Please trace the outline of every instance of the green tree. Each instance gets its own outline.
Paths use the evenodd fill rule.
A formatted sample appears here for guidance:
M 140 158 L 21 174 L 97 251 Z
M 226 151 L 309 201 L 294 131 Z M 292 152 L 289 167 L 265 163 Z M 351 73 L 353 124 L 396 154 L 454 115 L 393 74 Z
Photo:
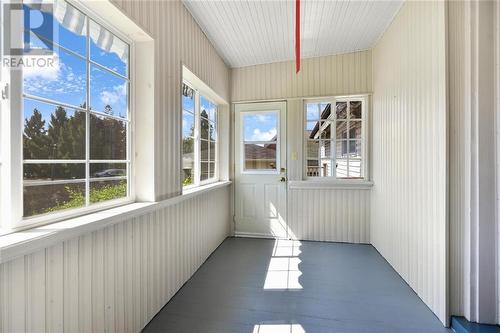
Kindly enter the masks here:
M 48 143 L 47 132 L 45 126 L 45 121 L 44 121 L 41 113 L 35 108 L 30 118 L 25 120 L 23 139 L 23 159 L 44 159 L 48 157 Z M 38 165 L 30 165 L 25 167 L 25 175 L 29 178 L 33 178 L 46 177 L 47 175 L 42 166 Z

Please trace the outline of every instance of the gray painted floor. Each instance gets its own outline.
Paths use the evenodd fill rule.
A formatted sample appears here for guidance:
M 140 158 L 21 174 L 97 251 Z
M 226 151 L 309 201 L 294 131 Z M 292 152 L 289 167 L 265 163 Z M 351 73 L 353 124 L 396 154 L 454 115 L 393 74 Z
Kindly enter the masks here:
M 432 333 L 437 332 L 449 332 L 425 305 L 372 246 L 331 243 L 279 241 L 258 239 L 229 238 L 221 245 L 186 284 L 147 326 L 143 331 L 149 333 L 157 332 L 194 333 L 198 332 L 287 333 L 307 333 L 330 332 L 342 333 L 367 332 L 373 333 L 412 332 Z

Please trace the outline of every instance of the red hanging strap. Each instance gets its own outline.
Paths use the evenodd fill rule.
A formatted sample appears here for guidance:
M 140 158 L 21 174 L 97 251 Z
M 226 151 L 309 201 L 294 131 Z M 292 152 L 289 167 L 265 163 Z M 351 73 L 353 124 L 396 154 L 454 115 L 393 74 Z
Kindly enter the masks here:
M 295 46 L 296 66 L 296 72 L 297 74 L 300 70 L 300 0 L 296 0 L 296 8 L 295 12 L 296 16 L 295 29 Z

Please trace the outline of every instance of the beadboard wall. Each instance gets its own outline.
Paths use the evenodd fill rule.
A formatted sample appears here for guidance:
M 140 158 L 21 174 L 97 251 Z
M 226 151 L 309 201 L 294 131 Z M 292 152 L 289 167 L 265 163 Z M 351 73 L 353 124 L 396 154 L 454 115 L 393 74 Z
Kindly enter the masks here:
M 303 137 L 300 133 L 304 131 L 303 116 L 303 98 L 318 96 L 332 96 L 370 93 L 372 89 L 372 54 L 370 50 L 353 53 L 308 59 L 302 61 L 302 68 L 298 75 L 295 74 L 294 62 L 285 62 L 232 69 L 232 101 L 242 101 L 285 100 L 287 104 L 287 172 L 289 183 L 303 181 Z M 291 236 L 296 239 L 320 241 L 335 241 L 357 243 L 369 243 L 370 224 L 370 201 L 369 188 L 338 189 L 333 187 L 313 189 L 293 188 L 289 186 L 288 197 L 288 205 L 289 209 L 287 225 Z
M 112 226 L 57 243 L 0 265 L 0 332 L 139 332 L 157 312 L 187 280 L 203 262 L 230 233 L 230 187 L 226 186 L 194 197 L 177 204 L 136 217 L 120 221 Z M 111 0 L 117 7 L 146 31 L 155 39 L 155 61 L 154 66 L 155 80 L 154 151 L 155 196 L 158 201 L 181 194 L 181 99 L 182 65 L 186 66 L 226 101 L 230 101 L 230 72 L 192 17 L 179 0 L 163 1 L 141 1 Z
M 122 0 L 111 1 L 155 39 L 155 141 L 155 155 L 156 199 L 160 200 L 180 194 L 182 189 L 181 180 L 181 139 L 182 117 L 181 99 L 182 65 L 184 65 L 219 95 L 224 101 L 230 102 L 230 71 L 184 5 L 178 0 L 163 1 L 159 0 L 138 1 Z
M 466 238 L 465 234 L 467 227 L 470 223 L 470 167 L 470 141 L 471 133 L 470 96 L 466 92 L 471 90 L 470 53 L 470 26 L 464 23 L 470 20 L 470 13 L 466 1 L 450 1 L 448 7 L 448 19 L 449 33 L 448 37 L 449 57 L 449 124 L 450 128 L 449 135 L 449 210 L 450 232 L 450 311 L 452 315 L 469 317 L 469 311 L 465 311 L 464 304 L 469 303 L 467 286 L 471 282 L 465 271 L 467 251 L 465 242 Z
M 229 234 L 230 221 L 229 202 L 230 188 L 226 186 L 191 198 L 174 205 L 159 209 L 118 223 L 100 230 L 58 243 L 30 254 L 9 261 L 0 265 L 0 332 L 10 333 L 25 332 L 117 332 L 139 332 L 192 275 L 206 259 Z
M 446 64 L 446 2 L 436 1 L 407 1 L 374 49 L 373 54 L 374 84 L 372 127 L 372 172 L 374 184 L 371 199 L 371 242 L 444 324 L 448 324 L 447 293 L 447 233 L 447 143 Z
M 371 93 L 372 89 L 372 50 L 321 57 L 302 59 L 300 73 L 295 74 L 295 61 L 290 61 L 237 68 L 232 68 L 231 96 L 233 102 L 263 100 L 328 96 L 334 96 L 354 94 Z

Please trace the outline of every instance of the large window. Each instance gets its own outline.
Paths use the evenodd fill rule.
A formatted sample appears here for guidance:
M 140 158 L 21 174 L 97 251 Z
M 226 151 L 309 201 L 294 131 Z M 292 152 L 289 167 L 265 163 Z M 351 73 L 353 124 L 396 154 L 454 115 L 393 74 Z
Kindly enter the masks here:
M 305 106 L 305 177 L 329 177 L 339 179 L 364 179 L 366 174 L 366 164 L 364 154 L 364 138 L 365 98 L 347 98 L 330 101 L 306 101 Z
M 131 161 L 131 141 L 130 137 L 131 115 L 129 104 L 130 78 L 129 71 L 129 44 L 108 29 L 68 3 L 60 1 L 54 3 L 54 16 L 49 12 L 41 12 L 44 22 L 53 26 L 52 34 L 46 33 L 42 30 L 33 29 L 25 24 L 24 39 L 29 41 L 30 49 L 26 54 L 37 48 L 52 49 L 55 66 L 34 71 L 23 70 L 23 88 L 22 105 L 24 117 L 23 140 L 23 217 L 28 217 L 68 210 L 96 208 L 120 203 L 131 199 L 130 179 Z M 25 5 L 24 10 L 28 13 L 31 9 Z
M 184 82 L 182 92 L 183 121 L 182 126 L 182 146 L 183 152 L 182 161 L 183 175 L 183 187 L 197 186 L 218 180 L 218 162 L 217 113 L 217 105 L 197 90 Z

